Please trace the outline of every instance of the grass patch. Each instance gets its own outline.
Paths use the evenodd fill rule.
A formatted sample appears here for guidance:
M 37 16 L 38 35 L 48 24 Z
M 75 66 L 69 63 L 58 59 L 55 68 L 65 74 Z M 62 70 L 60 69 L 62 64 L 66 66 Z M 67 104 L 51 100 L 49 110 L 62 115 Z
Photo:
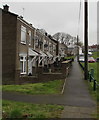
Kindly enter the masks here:
M 43 105 L 39 104 L 33 104 L 27 103 L 17 102 L 5 100 L 4 99 L 2 103 L 3 109 L 2 107 L 3 113 L 3 118 L 25 118 L 23 119 L 28 118 L 37 118 L 37 120 L 40 118 L 60 118 L 61 113 L 64 108 L 63 106 L 57 105 L 51 105 L 41 104 Z
M 65 57 L 65 59 L 72 59 L 73 58 L 74 60 L 75 56 L 68 56 L 70 57 Z
M 94 58 L 95 60 L 98 56 L 99 58 L 98 54 L 99 56 L 99 52 L 93 52 L 93 55 L 92 55 Z
M 3 91 L 16 92 L 27 94 L 57 94 L 61 93 L 62 88 L 64 81 L 62 80 L 54 80 L 56 81 L 52 81 L 44 83 L 39 83 L 31 84 L 17 85 L 3 85 L 2 88 Z

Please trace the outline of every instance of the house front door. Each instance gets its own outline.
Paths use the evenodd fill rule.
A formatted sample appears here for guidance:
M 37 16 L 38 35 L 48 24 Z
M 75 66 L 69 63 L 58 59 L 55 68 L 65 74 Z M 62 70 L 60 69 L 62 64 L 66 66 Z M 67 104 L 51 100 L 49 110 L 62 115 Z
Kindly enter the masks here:
M 32 59 L 33 58 L 29 57 L 28 64 L 28 75 L 32 75 Z

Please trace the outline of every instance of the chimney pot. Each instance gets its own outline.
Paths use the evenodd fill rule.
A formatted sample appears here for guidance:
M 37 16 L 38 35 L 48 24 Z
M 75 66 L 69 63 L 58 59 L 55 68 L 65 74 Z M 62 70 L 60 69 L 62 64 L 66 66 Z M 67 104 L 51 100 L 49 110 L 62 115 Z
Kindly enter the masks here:
M 30 25 L 31 26 L 32 26 L 31 22 Z
M 23 16 L 20 16 L 21 19 L 23 19 Z
M 9 6 L 7 4 L 3 6 L 3 8 L 7 13 L 9 10 Z

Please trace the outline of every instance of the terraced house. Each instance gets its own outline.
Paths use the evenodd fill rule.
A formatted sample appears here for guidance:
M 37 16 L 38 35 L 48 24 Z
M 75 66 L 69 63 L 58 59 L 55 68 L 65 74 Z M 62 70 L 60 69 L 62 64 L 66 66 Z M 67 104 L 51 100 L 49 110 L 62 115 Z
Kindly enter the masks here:
M 18 84 L 24 80 L 28 81 L 30 79 L 37 79 L 37 75 L 39 74 L 39 69 L 46 70 L 53 64 L 58 56 L 58 42 L 54 40 L 51 36 L 46 33 L 42 33 L 40 30 L 33 27 L 32 24 L 30 24 L 24 20 L 22 16 L 17 16 L 19 15 L 10 12 L 9 10 L 9 6 L 5 5 L 3 9 L 0 9 L 0 10 L 2 13 L 2 74 L 3 84 Z

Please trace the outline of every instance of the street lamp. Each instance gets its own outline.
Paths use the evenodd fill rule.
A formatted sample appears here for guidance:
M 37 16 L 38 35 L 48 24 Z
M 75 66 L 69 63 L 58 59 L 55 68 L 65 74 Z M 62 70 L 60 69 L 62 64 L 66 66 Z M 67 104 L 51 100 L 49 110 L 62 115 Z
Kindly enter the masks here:
M 78 46 L 79 38 L 77 34 L 77 60 L 79 63 L 79 44 Z

